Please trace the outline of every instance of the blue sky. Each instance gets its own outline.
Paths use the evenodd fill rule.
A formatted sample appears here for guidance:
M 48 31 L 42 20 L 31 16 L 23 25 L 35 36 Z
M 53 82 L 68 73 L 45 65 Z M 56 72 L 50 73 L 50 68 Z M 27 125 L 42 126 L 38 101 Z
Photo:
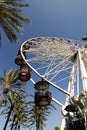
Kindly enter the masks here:
M 43 36 L 56 37 L 60 37 L 72 39 L 77 40 L 81 40 L 82 37 L 87 34 L 87 1 L 85 0 L 62 0 L 42 0 L 44 1 L 38 0 L 26 0 L 26 2 L 28 1 L 30 5 L 30 7 L 28 8 L 24 8 L 23 10 L 23 14 L 27 17 L 29 17 L 32 23 L 33 24 L 27 25 L 28 24 L 23 24 L 24 26 L 24 31 L 22 36 L 19 35 L 20 42 L 18 45 L 14 44 L 11 44 L 9 40 L 6 37 L 1 28 L 0 27 L 2 34 L 2 44 L 0 50 L 0 75 L 1 77 L 3 73 L 3 69 L 9 70 L 12 68 L 17 68 L 17 67 L 14 62 L 15 57 L 17 53 L 19 46 L 26 40 L 30 38 Z M 56 112 L 55 109 L 49 117 L 47 127 L 43 130 L 53 130 L 54 126 L 60 126 L 61 122 L 61 110 L 60 106 L 59 106 L 55 104 L 55 105 L 57 108 Z M 62 93 L 60 93 L 56 90 L 52 89 L 54 90 L 52 90 L 54 94 L 58 99 L 62 99 Z M 0 126 L 2 130 L 3 123 L 3 119 L 2 121 L 2 125 L 0 122 Z M 29 92 L 32 93 L 33 93 L 32 88 L 30 88 Z M 31 82 L 30 84 L 29 82 L 29 86 L 32 86 Z

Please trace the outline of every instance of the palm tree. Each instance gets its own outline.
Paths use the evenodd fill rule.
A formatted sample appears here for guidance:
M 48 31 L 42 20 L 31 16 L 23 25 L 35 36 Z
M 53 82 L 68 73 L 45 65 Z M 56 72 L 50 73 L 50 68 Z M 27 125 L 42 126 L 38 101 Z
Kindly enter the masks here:
M 16 91 L 12 90 L 10 94 L 7 95 L 7 99 L 6 102 L 5 107 L 1 114 L 5 114 L 6 116 L 6 120 L 3 130 L 6 130 L 7 126 L 10 120 L 11 123 L 10 128 L 10 130 L 13 130 L 14 126 L 16 130 L 17 127 L 20 127 L 21 123 L 22 120 L 25 124 L 25 122 L 28 120 L 26 119 L 26 121 L 22 119 L 24 119 L 26 114 L 26 117 L 28 117 L 28 113 L 27 115 L 28 112 L 27 105 L 25 105 L 26 103 L 26 101 L 24 100 L 26 96 L 26 94 L 25 96 L 26 92 L 21 92 L 21 89 L 20 91 Z
M 24 29 L 23 28 L 22 22 L 29 23 L 30 23 L 30 19 L 28 18 L 27 18 L 21 14 L 22 10 L 21 6 L 22 7 L 27 7 L 30 5 L 28 4 L 23 4 L 21 1 L 23 0 L 0 0 L 0 24 L 2 28 L 6 34 L 8 38 L 12 43 L 14 42 L 18 43 L 19 41 L 17 34 L 18 33 L 22 33 L 20 32 Z
M 11 129 L 9 130 L 13 130 L 13 128 L 18 129 L 16 128 L 20 129 L 22 125 L 23 126 L 26 127 L 26 125 L 28 122 L 28 115 L 29 117 L 28 113 L 28 109 L 25 99 L 24 101 L 23 93 L 21 93 L 20 98 L 19 97 L 18 101 L 15 102 L 15 107 L 14 105 L 13 113 L 11 119 L 12 120 Z
M 15 102 L 18 100 L 16 100 L 18 95 L 17 95 L 15 91 L 15 94 L 13 90 L 11 94 L 12 95 L 7 95 L 7 99 L 9 100 L 6 100 L 5 105 L 6 109 L 3 110 L 1 114 L 4 114 L 4 112 L 7 116 L 5 124 L 3 130 L 6 130 L 10 117 L 12 112 L 14 108 Z M 8 112 L 7 110 L 8 108 Z
M 34 105 L 34 102 L 33 101 L 31 106 L 29 110 L 29 113 L 28 114 L 29 114 L 29 125 L 28 126 L 29 129 L 32 129 L 36 125 L 36 130 L 42 130 L 42 129 L 40 129 L 42 126 L 41 126 L 42 121 L 46 121 L 45 117 L 44 119 L 41 117 L 44 116 L 42 108 Z M 45 123 L 43 125 L 45 125 Z M 42 119 L 43 119 L 43 120 Z
M 0 83 L 3 90 L 2 97 L 0 101 L 0 107 L 1 107 L 4 101 L 6 96 L 10 89 L 14 88 L 14 89 L 18 90 L 22 87 L 25 86 L 25 83 L 22 82 L 18 80 L 18 75 L 16 70 L 12 69 L 7 72 L 4 70 L 4 77 L 0 77 Z
M 28 127 L 29 122 L 28 117 L 29 119 L 29 114 L 28 113 L 29 109 L 26 101 L 20 101 L 22 102 L 18 102 L 14 108 L 14 112 L 13 110 L 14 114 L 14 116 L 12 116 L 13 120 L 13 124 L 15 125 L 12 125 L 16 128 L 20 129 L 22 126 L 26 128 L 27 127 Z M 12 130 L 13 130 L 12 126 L 11 129 Z M 15 120 L 14 121 L 14 119 L 15 119 Z
M 48 106 L 43 107 L 39 106 L 36 106 L 32 100 L 30 103 L 29 101 L 30 108 L 29 111 L 29 118 L 30 122 L 29 120 L 29 126 L 28 126 L 31 130 L 36 124 L 36 130 L 43 130 L 43 127 L 46 127 L 46 122 L 50 114 L 53 109 L 57 109 L 51 104 Z M 31 96 L 33 97 L 32 94 Z M 31 103 L 31 106 L 30 104 Z

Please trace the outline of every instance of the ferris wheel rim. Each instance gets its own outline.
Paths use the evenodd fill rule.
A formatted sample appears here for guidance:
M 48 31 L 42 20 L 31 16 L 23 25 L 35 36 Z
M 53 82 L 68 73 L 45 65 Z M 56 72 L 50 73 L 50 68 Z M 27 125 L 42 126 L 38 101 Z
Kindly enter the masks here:
M 68 95 L 71 94 L 65 90 L 61 88 L 57 85 L 57 86 L 53 83 L 45 78 L 44 75 L 42 75 L 35 70 L 35 68 L 30 65 L 25 58 L 22 52 L 23 45 L 28 41 L 31 41 L 32 39 L 43 38 L 54 38 L 59 39 L 55 37 L 33 37 L 35 38 L 31 38 L 27 40 L 24 42 L 23 43 L 21 46 L 20 51 L 21 49 L 21 54 L 25 62 L 32 70 L 34 72 L 42 79 L 46 81 L 51 84 L 51 85 L 56 87 L 61 91 Z M 72 39 L 67 39 L 70 40 Z M 64 39 L 64 38 L 63 37 L 63 39 Z

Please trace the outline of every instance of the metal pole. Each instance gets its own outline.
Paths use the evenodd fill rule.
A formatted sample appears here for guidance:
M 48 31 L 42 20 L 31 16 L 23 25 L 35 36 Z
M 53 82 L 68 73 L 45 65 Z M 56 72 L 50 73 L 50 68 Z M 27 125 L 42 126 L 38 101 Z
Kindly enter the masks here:
M 79 74 L 80 76 L 79 69 L 79 59 L 77 59 L 77 95 L 79 95 L 80 88 L 79 79 Z
M 66 111 L 63 109 L 69 104 L 69 98 L 73 96 L 74 96 L 74 87 L 75 77 L 74 79 L 75 73 L 75 68 L 76 68 L 74 63 L 70 76 L 70 78 L 68 86 L 68 90 L 67 90 L 70 94 L 70 96 L 66 95 L 68 96 L 66 96 L 65 107 L 62 107 L 62 112 Z M 62 118 L 61 126 L 60 130 L 64 130 L 66 122 L 65 119 L 65 117 Z M 68 112 L 66 112 L 66 113 L 67 113 Z
M 80 65 L 81 72 L 83 85 L 83 91 L 86 92 L 87 92 L 87 75 L 86 68 L 84 64 L 84 62 L 82 58 L 82 54 L 81 50 L 78 50 L 79 57 Z
M 82 78 L 83 88 L 83 93 L 85 94 L 84 101 L 84 112 L 85 124 L 84 123 L 85 127 L 85 130 L 87 130 L 87 73 L 86 68 L 84 62 L 84 57 L 81 56 L 85 53 L 81 51 L 83 50 L 79 50 L 78 53 L 79 51 L 79 56 L 80 66 Z

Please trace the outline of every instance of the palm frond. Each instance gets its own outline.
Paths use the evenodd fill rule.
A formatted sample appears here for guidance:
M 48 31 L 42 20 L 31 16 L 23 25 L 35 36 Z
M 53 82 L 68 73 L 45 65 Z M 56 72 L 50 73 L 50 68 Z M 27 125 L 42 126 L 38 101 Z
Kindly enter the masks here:
M 15 41 L 17 44 L 19 41 L 19 40 L 17 36 L 16 35 L 16 34 L 11 26 L 4 20 L 2 20 L 2 23 L 0 20 L 0 24 L 7 36 L 9 40 L 13 43 Z
M 23 27 L 22 22 L 28 23 L 29 24 L 31 23 L 29 18 L 26 17 L 21 14 L 22 10 L 21 7 L 29 7 L 29 4 L 27 4 L 23 3 L 19 0 L 14 1 L 16 0 L 1 0 L 0 3 L 0 24 L 1 26 L 8 38 L 12 43 L 14 42 L 18 43 L 19 41 L 17 34 L 18 33 L 20 33 L 21 34 L 23 30 Z

